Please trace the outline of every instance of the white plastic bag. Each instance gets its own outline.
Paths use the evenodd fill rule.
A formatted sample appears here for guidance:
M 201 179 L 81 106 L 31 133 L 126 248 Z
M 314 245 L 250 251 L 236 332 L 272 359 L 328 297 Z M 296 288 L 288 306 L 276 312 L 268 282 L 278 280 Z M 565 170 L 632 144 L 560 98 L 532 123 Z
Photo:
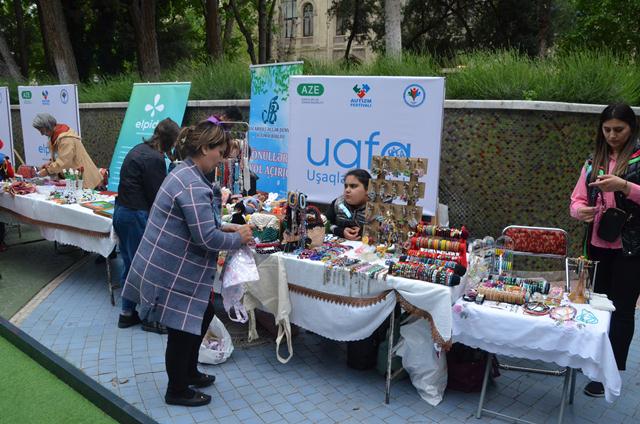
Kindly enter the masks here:
M 233 343 L 230 335 L 222 322 L 215 316 L 214 316 L 212 321 L 200 347 L 198 361 L 202 363 L 211 364 L 219 364 L 225 362 L 230 356 L 234 349 Z
M 260 280 L 259 275 L 252 251 L 248 247 L 244 246 L 239 249 L 230 253 L 226 258 L 221 279 L 222 285 L 221 294 L 223 298 L 223 306 L 230 319 L 235 322 L 245 323 L 248 319 L 248 315 L 245 308 L 242 303 L 242 299 L 246 290 L 245 283 Z M 235 312 L 235 316 L 231 316 L 232 308 Z
M 224 288 L 242 284 L 246 282 L 255 281 L 259 280 L 259 276 L 256 264 L 251 250 L 246 246 L 244 246 L 239 249 L 231 252 L 227 255 L 222 273 L 222 287 Z
M 434 407 L 441 402 L 447 383 L 447 365 L 445 352 L 437 352 L 431 334 L 431 330 L 427 321 L 422 318 L 415 322 L 400 327 L 400 333 L 403 339 L 403 343 L 396 353 L 402 357 L 402 363 L 404 368 L 408 373 L 413 384 L 421 398 Z

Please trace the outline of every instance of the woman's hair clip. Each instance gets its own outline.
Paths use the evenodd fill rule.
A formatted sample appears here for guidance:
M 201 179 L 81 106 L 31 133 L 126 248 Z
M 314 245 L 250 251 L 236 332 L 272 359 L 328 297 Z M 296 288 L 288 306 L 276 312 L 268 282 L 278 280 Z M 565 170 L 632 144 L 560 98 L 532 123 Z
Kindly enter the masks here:
M 217 117 L 214 115 L 212 115 L 207 118 L 207 121 L 217 126 L 221 127 L 223 131 L 228 132 L 230 131 L 233 125 L 233 123 L 226 121 L 222 121 Z
M 207 121 L 212 123 L 217 126 L 219 126 L 222 124 L 220 120 L 214 115 L 212 115 L 207 118 Z

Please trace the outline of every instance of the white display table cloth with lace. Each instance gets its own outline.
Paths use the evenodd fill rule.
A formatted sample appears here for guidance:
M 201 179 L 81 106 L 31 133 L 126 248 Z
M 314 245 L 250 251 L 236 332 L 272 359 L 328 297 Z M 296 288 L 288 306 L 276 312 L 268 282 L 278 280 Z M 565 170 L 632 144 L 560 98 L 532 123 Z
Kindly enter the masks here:
M 578 319 L 560 323 L 548 315 L 538 316 L 524 314 L 521 307 L 514 306 L 488 301 L 481 305 L 459 299 L 453 307 L 453 340 L 460 343 L 496 354 L 554 363 L 562 367 L 580 369 L 590 380 L 604 383 L 606 401 L 611 402 L 621 394 L 621 379 L 608 336 L 611 313 L 594 309 L 588 305 L 575 304 Z

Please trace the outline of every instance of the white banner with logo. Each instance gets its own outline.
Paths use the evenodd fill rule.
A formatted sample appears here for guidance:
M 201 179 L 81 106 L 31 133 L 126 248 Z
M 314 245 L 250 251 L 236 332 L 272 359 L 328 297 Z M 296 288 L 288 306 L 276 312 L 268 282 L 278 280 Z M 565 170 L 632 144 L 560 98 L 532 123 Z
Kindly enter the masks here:
M 15 167 L 15 163 L 13 155 L 13 139 L 9 92 L 8 87 L 0 87 L 0 160 L 3 160 L 6 155 Z
M 47 113 L 53 116 L 58 123 L 67 125 L 81 136 L 77 87 L 74 83 L 66 85 L 36 86 L 19 86 L 18 89 L 21 121 L 26 164 L 39 167 L 51 159 L 49 149 L 49 141 L 47 136 L 43 136 L 32 125 L 33 120 L 38 113 Z
M 375 155 L 428 158 L 428 173 L 420 179 L 427 184 L 425 198 L 418 202 L 426 215 L 435 215 L 437 208 L 438 187 L 444 100 L 444 77 L 393 77 L 291 76 L 289 85 L 290 97 L 290 118 L 289 157 L 296 160 L 289 160 L 288 189 L 307 193 L 311 201 L 329 203 L 343 192 L 344 175 L 350 170 L 360 168 L 370 170 L 371 157 Z

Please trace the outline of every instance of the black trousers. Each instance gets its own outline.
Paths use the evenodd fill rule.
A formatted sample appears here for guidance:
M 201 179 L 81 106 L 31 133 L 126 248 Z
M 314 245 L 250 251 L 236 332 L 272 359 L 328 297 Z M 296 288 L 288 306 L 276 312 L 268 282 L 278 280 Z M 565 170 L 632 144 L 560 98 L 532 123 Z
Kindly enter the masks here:
M 201 343 L 212 320 L 214 315 L 214 307 L 210 301 L 204 314 L 200 336 L 167 327 L 168 333 L 168 337 L 165 358 L 166 369 L 168 376 L 168 383 L 167 394 L 178 395 L 184 392 L 188 389 L 188 382 L 190 378 L 198 377 L 199 373 L 197 366 L 199 350 Z
M 599 261 L 597 271 L 595 285 L 595 292 L 606 294 L 613 303 L 616 309 L 612 316 L 610 325 L 609 336 L 617 364 L 619 370 L 625 370 L 629 347 L 633 338 L 635 319 L 634 315 L 637 300 L 640 293 L 640 257 L 630 256 L 624 256 L 621 249 L 604 249 L 593 246 L 589 246 L 590 259 Z

